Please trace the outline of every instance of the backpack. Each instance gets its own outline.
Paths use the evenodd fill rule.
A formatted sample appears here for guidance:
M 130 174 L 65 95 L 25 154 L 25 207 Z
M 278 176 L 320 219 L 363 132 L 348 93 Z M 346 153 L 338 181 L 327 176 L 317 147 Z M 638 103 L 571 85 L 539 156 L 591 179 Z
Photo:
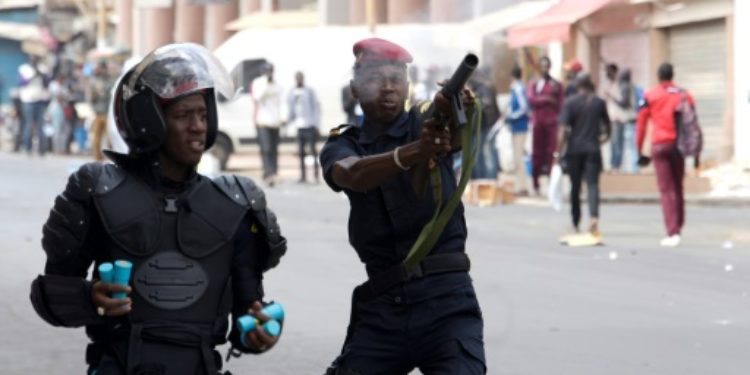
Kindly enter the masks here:
M 694 107 L 690 104 L 685 90 L 680 90 L 680 101 L 675 110 L 675 123 L 677 138 L 676 142 L 678 150 L 684 157 L 691 156 L 699 156 L 702 150 L 703 142 L 702 132 L 699 124 L 697 114 Z

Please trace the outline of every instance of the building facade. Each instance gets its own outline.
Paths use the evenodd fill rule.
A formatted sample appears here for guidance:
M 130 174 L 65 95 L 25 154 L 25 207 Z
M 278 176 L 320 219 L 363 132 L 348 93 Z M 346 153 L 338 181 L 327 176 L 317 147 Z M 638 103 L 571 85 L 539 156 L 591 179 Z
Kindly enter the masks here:
M 663 62 L 671 62 L 675 68 L 675 82 L 690 91 L 696 100 L 698 114 L 704 133 L 704 158 L 709 164 L 731 160 L 735 150 L 734 93 L 733 45 L 734 41 L 734 0 L 697 0 L 675 1 L 649 0 L 562 0 L 546 12 L 527 22 L 512 27 L 509 31 L 509 42 L 514 47 L 541 45 L 560 45 L 561 61 L 578 58 L 598 83 L 604 81 L 604 66 L 610 62 L 631 70 L 634 83 L 647 88 L 657 83 L 656 69 Z

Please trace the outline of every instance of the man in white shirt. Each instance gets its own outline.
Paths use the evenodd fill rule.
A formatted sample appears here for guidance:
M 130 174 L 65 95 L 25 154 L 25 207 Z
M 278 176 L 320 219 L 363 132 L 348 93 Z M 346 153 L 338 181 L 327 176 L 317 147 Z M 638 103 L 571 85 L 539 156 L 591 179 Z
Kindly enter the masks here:
M 319 166 L 317 162 L 318 157 L 316 145 L 319 136 L 320 108 L 315 92 L 311 88 L 306 86 L 304 82 L 304 74 L 298 70 L 295 75 L 296 86 L 290 92 L 288 98 L 288 106 L 289 110 L 288 123 L 294 126 L 297 130 L 300 164 L 301 172 L 300 183 L 307 183 L 305 162 L 306 154 L 308 147 L 314 159 L 314 179 L 317 184 L 319 181 Z
M 23 147 L 30 155 L 33 143 L 32 137 L 35 132 L 38 139 L 38 153 L 43 156 L 47 150 L 45 136 L 42 130 L 44 123 L 43 116 L 50 98 L 48 90 L 48 78 L 45 67 L 40 64 L 38 57 L 32 57 L 31 61 L 20 65 L 18 69 L 19 89 L 19 97 L 22 103 L 22 119 L 21 130 Z
M 278 147 L 280 139 L 279 129 L 283 123 L 281 115 L 281 102 L 282 90 L 280 85 L 275 81 L 273 76 L 274 68 L 272 64 L 265 65 L 265 74 L 255 79 L 252 84 L 252 95 L 256 104 L 256 109 L 255 120 L 258 140 L 261 151 L 263 170 L 263 179 L 270 186 L 274 186 L 278 169 Z

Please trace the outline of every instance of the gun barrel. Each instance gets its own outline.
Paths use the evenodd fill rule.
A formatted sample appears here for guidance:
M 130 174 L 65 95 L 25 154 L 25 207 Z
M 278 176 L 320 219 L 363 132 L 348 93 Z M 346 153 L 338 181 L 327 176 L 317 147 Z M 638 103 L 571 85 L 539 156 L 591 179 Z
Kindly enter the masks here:
M 474 71 L 478 67 L 479 59 L 475 54 L 469 53 L 464 58 L 452 76 L 443 88 L 444 93 L 446 96 L 455 95 L 459 93 L 467 82 Z

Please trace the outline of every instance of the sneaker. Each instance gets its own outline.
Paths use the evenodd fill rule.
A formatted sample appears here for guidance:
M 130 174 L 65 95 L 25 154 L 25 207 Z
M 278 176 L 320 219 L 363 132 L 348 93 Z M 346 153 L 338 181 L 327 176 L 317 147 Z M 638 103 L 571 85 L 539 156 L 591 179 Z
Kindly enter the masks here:
M 661 247 L 676 247 L 680 244 L 681 238 L 679 234 L 676 234 L 671 236 L 663 238 L 660 242 Z

